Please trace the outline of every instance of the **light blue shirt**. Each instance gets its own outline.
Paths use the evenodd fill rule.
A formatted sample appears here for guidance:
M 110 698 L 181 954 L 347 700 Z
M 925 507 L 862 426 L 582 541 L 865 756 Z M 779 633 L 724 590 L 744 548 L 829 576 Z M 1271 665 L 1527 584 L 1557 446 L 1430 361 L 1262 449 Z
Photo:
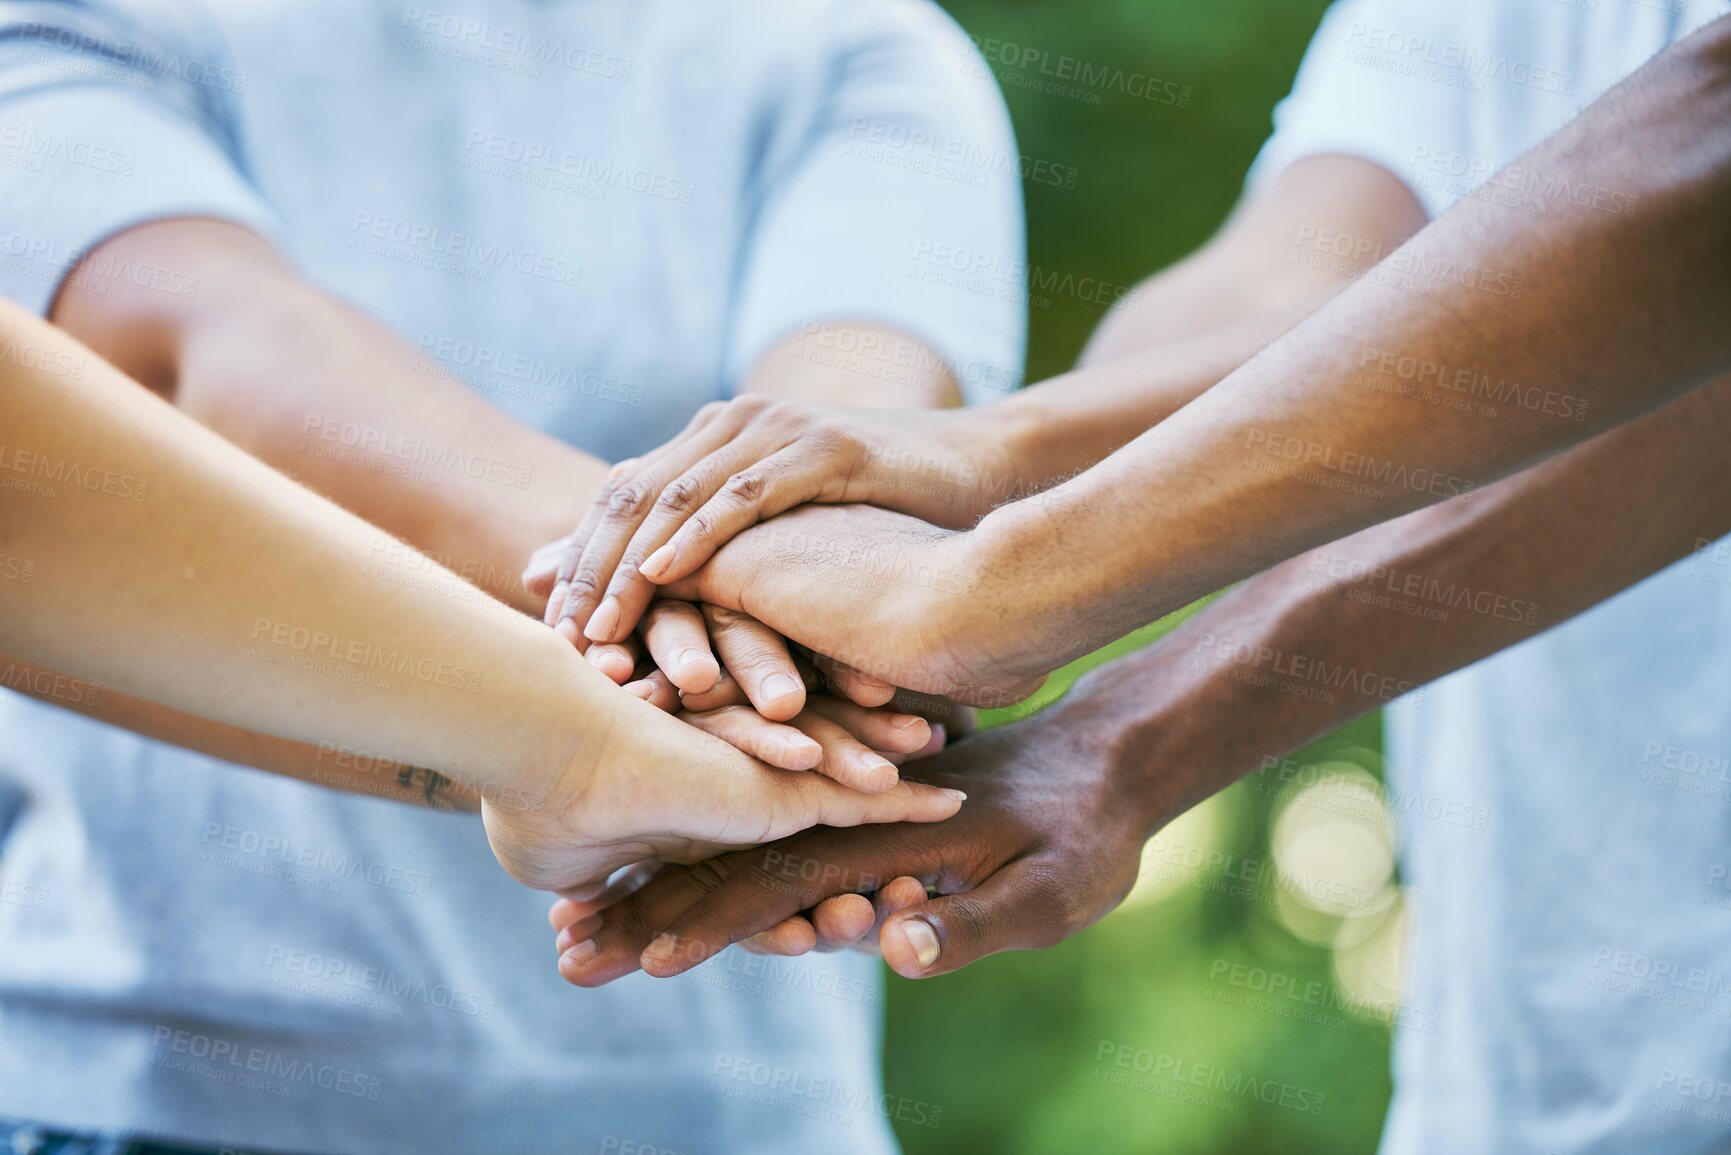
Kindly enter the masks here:
M 1731 1146 L 1731 686 L 1731 538 L 1701 542 L 1696 553 L 1560 627 L 1444 679 L 1387 713 L 1389 786 L 1396 796 L 1437 801 L 1401 812 L 1402 867 L 1409 898 L 1408 992 L 1395 1052 L 1396 1091 L 1383 1138 L 1383 1155 L 1624 1155 L 1723 1151 Z M 1302 156 L 1341 152 L 1366 158 L 1402 178 L 1434 215 L 1478 186 L 1512 211 L 1547 212 L 1559 198 L 1621 216 L 1642 211 L 1626 189 L 1583 187 L 1510 163 L 1671 42 L 1728 10 L 1725 0 L 1599 0 L 1573 4 L 1487 0 L 1341 0 L 1328 11 L 1251 179 L 1263 183 Z
M 166 215 L 216 215 L 264 232 L 308 278 L 349 299 L 517 418 L 612 460 L 650 448 L 678 430 L 701 403 L 726 396 L 766 348 L 809 322 L 866 319 L 906 330 L 946 358 L 971 399 L 992 396 L 1020 379 L 1023 304 L 921 275 L 937 246 L 1022 261 L 1018 160 L 1002 103 L 962 32 L 925 0 L 497 0 L 212 0 L 133 3 L 0 3 L 0 289 L 40 311 L 83 251 L 122 228 Z M 912 1089 L 879 1085 L 880 966 L 853 956 L 767 961 L 735 952 L 673 983 L 634 977 L 597 992 L 570 988 L 558 978 L 542 895 L 517 886 L 493 862 L 478 822 L 301 785 L 181 752 L 4 692 L 0 718 L 0 1116 L 221 1147 L 348 1155 L 621 1151 L 636 1143 L 681 1153 L 888 1151 L 891 1117 L 931 1126 L 943 1113 Z M 103 266 L 89 273 L 190 296 L 202 290 L 182 270 Z

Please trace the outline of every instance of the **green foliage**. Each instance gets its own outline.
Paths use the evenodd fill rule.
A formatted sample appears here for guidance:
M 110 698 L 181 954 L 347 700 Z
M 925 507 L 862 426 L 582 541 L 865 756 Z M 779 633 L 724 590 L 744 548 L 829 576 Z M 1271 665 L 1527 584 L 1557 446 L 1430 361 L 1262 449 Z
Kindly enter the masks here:
M 888 1091 L 943 1108 L 937 1127 L 896 1125 L 908 1155 L 1056 1155 L 1069 1152 L 1269 1155 L 1374 1151 L 1388 1094 L 1388 1028 L 1374 1017 L 1339 1009 L 1328 945 L 1311 945 L 1288 931 L 1274 906 L 1194 887 L 1127 908 L 1050 952 L 998 956 L 955 976 L 916 984 L 889 977 Z M 1215 0 L 1206 6 L 1165 0 L 947 0 L 946 6 L 976 40 L 996 42 L 992 67 L 1003 84 L 1024 159 L 1075 168 L 1074 188 L 1027 179 L 1031 265 L 1126 286 L 1195 249 L 1234 205 L 1244 173 L 1268 131 L 1273 106 L 1287 90 L 1326 0 Z M 1104 311 L 1104 306 L 1057 294 L 1031 310 L 1030 381 L 1068 369 Z M 1270 814 L 1277 796 L 1252 778 L 1222 797 L 1226 846 L 1241 859 L 1268 860 Z M 1254 965 L 1330 992 L 1276 1011 L 1231 1004 L 1232 987 L 1210 977 L 1234 962 Z M 1380 777 L 1380 720 L 1369 717 L 1312 746 L 1303 759 L 1351 761 Z M 1100 1075 L 1137 1073 L 1096 1057 L 1117 1045 L 1187 1066 L 1134 1086 L 1112 1085 Z M 1114 77 L 1096 86 L 1098 102 L 1030 88 L 1044 70 L 1076 69 L 1062 57 Z M 1083 669 L 1155 639 L 1184 615 L 1174 615 L 1059 673 L 1031 707 L 1061 694 Z M 1219 1074 L 1226 1086 L 1204 1104 L 1182 1098 L 1199 1070 Z M 1184 103 L 1135 97 L 1120 89 L 1169 82 L 1190 90 Z M 1017 68 L 1004 43 L 1045 55 Z M 1288 1105 L 1262 1102 L 1270 1086 L 1287 1089 Z M 1028 712 L 1025 707 L 988 718 L 988 724 Z

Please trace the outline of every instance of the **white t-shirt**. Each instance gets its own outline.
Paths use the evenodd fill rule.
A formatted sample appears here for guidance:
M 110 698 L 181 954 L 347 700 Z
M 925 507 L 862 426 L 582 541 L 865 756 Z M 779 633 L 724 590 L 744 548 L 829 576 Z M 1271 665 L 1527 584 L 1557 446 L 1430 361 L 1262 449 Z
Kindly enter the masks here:
M 1384 1135 L 1384 1155 L 1571 1152 L 1687 1153 L 1731 1148 L 1731 538 L 1713 544 L 1569 623 L 1435 684 L 1419 706 L 1389 711 L 1390 786 L 1405 796 L 1442 798 L 1488 815 L 1484 828 L 1405 815 L 1402 865 L 1414 905 L 1408 1003 L 1419 1012 L 1396 1039 L 1396 1093 Z M 1330 151 L 1363 156 L 1403 178 L 1434 215 L 1497 172 L 1666 45 L 1727 10 L 1724 0 L 1340 0 L 1327 14 L 1250 179 L 1265 183 L 1296 158 Z M 1589 198 L 1606 211 L 1639 211 L 1619 189 L 1579 188 L 1514 166 L 1483 191 L 1541 212 L 1555 197 Z
M 269 233 L 305 276 L 356 303 L 430 358 L 427 379 L 458 378 L 524 423 L 613 460 L 651 449 L 732 388 L 768 346 L 805 324 L 874 319 L 923 338 L 978 400 L 1020 378 L 1026 283 L 1017 151 L 1002 100 L 967 36 L 929 0 L 437 0 L 93 0 L 0 6 L 0 294 L 41 310 L 80 251 L 138 221 L 193 214 L 231 218 Z M 766 960 L 735 951 L 674 982 L 633 976 L 600 991 L 575 991 L 556 974 L 542 895 L 516 884 L 494 863 L 479 821 L 293 783 L 151 742 L 0 689 L 0 1114 L 71 1129 L 158 1136 L 187 1146 L 347 1155 L 651 1151 L 889 1155 L 894 1117 L 932 1122 L 937 1107 L 879 1077 L 880 965 L 857 955 Z M 431 496 L 447 471 L 481 461 L 309 412 L 304 450 L 424 478 Z M 97 261 L 86 272 L 186 296 L 211 293 L 181 270 Z M 999 278 L 947 279 L 955 254 L 989 254 Z M 841 350 L 890 379 L 908 368 L 897 356 Z M 415 584 L 415 567 L 380 558 L 381 576 Z M 511 498 L 521 467 L 486 463 Z M 371 761 L 338 749 L 332 769 Z M 764 1091 L 765 1071 L 797 1075 Z

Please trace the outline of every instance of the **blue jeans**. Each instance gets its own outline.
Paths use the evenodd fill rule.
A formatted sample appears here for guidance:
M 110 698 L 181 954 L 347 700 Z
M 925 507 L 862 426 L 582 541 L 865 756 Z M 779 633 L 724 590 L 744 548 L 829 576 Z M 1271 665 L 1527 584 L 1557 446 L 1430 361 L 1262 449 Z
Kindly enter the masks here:
M 145 1140 L 129 1140 L 100 1136 L 68 1133 L 31 1124 L 0 1119 L 0 1155 L 246 1155 L 234 1149 L 195 1149 L 161 1144 Z

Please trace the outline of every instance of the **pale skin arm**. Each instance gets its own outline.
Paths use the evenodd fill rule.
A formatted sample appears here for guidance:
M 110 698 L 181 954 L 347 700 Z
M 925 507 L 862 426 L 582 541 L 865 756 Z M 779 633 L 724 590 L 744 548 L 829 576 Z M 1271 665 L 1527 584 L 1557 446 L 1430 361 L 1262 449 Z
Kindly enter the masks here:
M 121 279 L 69 276 L 51 316 L 122 369 L 241 447 L 420 549 L 494 597 L 538 614 L 546 596 L 527 593 L 519 579 L 525 560 L 554 533 L 567 531 L 606 475 L 607 463 L 512 419 L 361 311 L 305 282 L 262 238 L 238 226 L 210 219 L 178 218 L 141 224 L 99 244 L 86 260 L 173 269 L 199 285 L 189 297 L 151 291 Z M 740 614 L 722 611 L 706 630 L 697 608 L 668 609 L 654 634 L 657 685 L 634 684 L 633 693 L 652 698 L 658 685 L 702 694 L 692 721 L 787 769 L 820 768 L 858 782 L 887 771 L 885 760 L 860 744 L 879 741 L 900 716 L 847 714 L 839 728 L 828 720 L 799 723 L 806 693 L 781 638 Z M 331 454 L 362 436 L 423 445 L 494 465 L 490 471 L 444 470 L 435 486 L 393 470 L 370 468 L 388 460 L 374 453 Z M 634 646 L 590 647 L 588 659 L 617 683 L 630 681 L 638 667 Z M 771 352 L 745 386 L 772 389 L 789 378 L 789 340 Z M 414 581 L 416 554 L 383 542 L 375 564 Z M 920 748 L 920 734 L 895 729 L 889 745 L 878 748 L 893 758 Z M 182 717 L 172 723 L 177 742 L 203 748 L 196 719 Z M 807 365 L 808 388 L 834 388 L 843 375 Z M 749 699 L 763 717 L 730 707 Z M 679 699 L 670 693 L 656 703 L 671 710 Z M 229 748 L 231 735 L 207 736 Z
M 329 788 L 443 810 L 479 813 L 482 798 L 475 790 L 433 769 L 379 757 L 368 751 L 330 742 L 316 744 L 299 742 L 213 721 L 82 680 L 75 681 L 55 671 L 0 655 L 0 668 L 6 688 L 99 721 L 118 726 L 154 740 L 184 747 L 228 762 Z
M 549 632 L 429 562 L 412 585 L 378 579 L 369 568 L 383 533 L 271 470 L 131 382 L 50 326 L 10 305 L 0 305 L 0 326 L 19 347 L 41 350 L 34 363 L 81 368 L 55 371 L 9 364 L 2 391 L 10 470 L 35 480 L 0 494 L 0 550 L 33 562 L 33 580 L 0 583 L 0 650 L 18 659 L 216 722 L 302 743 L 335 743 L 398 762 L 436 768 L 480 791 L 494 851 L 519 880 L 545 887 L 576 886 L 631 860 L 703 856 L 723 844 L 760 842 L 773 829 L 914 815 L 946 818 L 957 801 L 905 783 L 869 798 L 815 775 L 773 770 L 620 691 Z

